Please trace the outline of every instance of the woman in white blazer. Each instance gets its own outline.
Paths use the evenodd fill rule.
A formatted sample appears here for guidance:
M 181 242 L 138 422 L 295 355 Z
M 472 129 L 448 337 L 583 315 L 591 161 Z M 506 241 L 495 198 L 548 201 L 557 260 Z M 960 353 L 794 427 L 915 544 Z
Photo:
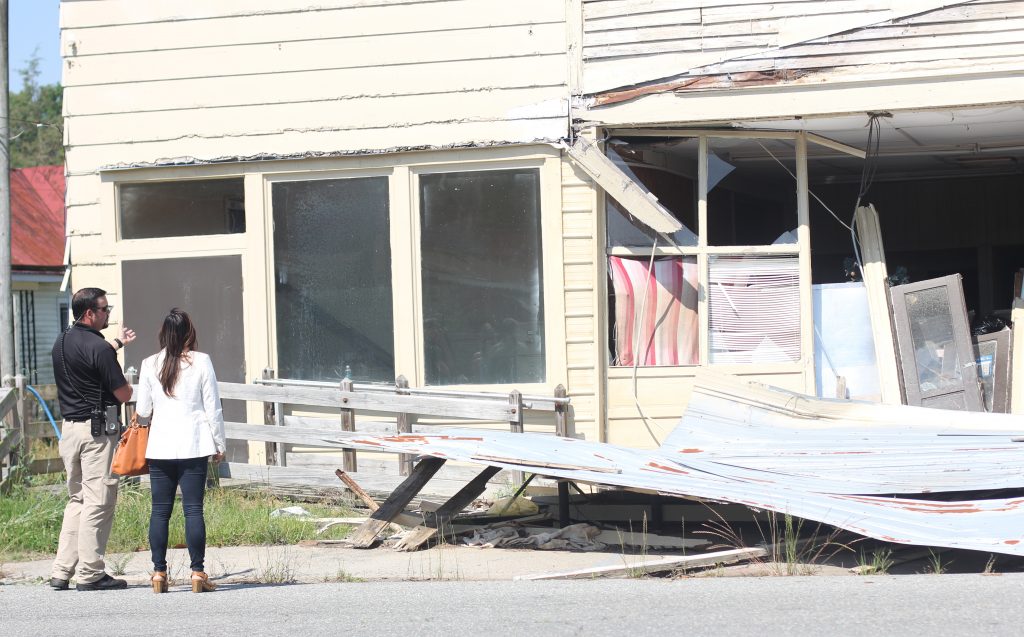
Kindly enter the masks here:
M 164 320 L 159 336 L 161 351 L 145 359 L 141 365 L 137 414 L 141 420 L 151 422 L 146 456 L 149 464 L 152 500 L 149 536 L 154 567 L 152 582 L 154 593 L 166 592 L 168 583 L 166 558 L 169 520 L 173 509 L 176 490 L 180 487 L 185 520 L 186 542 L 191 560 L 191 583 L 193 592 L 213 591 L 217 586 L 209 582 L 204 565 L 206 538 L 203 504 L 209 459 L 221 461 L 226 447 L 222 409 L 215 372 L 209 355 L 196 351 L 197 339 L 195 329 L 187 313 L 174 307 Z

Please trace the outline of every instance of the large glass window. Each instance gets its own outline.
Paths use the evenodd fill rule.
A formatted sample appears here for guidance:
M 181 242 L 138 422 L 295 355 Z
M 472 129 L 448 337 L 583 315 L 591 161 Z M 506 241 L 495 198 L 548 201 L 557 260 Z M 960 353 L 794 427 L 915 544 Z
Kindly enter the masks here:
M 137 239 L 241 233 L 245 233 L 245 212 L 243 178 L 230 178 L 121 184 L 119 188 L 120 232 L 121 239 Z
M 420 176 L 421 268 L 425 380 L 428 385 L 544 382 L 545 376 L 544 310 L 543 297 L 540 188 L 539 170 L 533 169 L 500 170 L 430 174 Z
M 312 380 L 340 380 L 348 369 L 357 381 L 393 381 L 395 377 L 388 183 L 388 177 L 356 178 L 274 183 L 272 188 L 278 361 L 279 377 Z

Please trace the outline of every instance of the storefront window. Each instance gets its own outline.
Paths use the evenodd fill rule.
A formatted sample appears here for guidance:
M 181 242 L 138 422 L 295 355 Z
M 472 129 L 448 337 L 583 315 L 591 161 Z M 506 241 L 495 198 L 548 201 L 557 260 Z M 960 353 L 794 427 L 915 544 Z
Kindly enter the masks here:
M 427 385 L 525 383 L 545 381 L 545 359 L 540 190 L 540 174 L 535 168 L 429 174 L 420 176 L 421 268 L 425 378 Z
M 276 183 L 272 186 L 278 367 L 278 377 L 311 380 L 340 380 L 349 372 L 356 381 L 393 381 L 395 377 L 388 183 L 387 176 Z

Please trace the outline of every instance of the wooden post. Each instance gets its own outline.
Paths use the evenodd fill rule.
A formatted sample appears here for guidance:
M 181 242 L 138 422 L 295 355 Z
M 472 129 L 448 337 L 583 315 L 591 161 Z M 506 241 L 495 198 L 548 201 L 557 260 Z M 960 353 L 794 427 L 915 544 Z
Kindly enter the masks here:
M 20 374 L 15 377 L 15 386 L 17 393 L 16 413 L 17 419 L 15 426 L 21 437 L 20 443 L 15 448 L 12 459 L 20 462 L 22 458 L 25 458 L 29 443 L 25 436 L 27 432 L 26 423 L 27 425 L 26 377 Z
M 287 466 L 286 455 L 286 443 L 279 442 L 275 444 L 275 455 L 276 465 L 283 467 Z M 273 406 L 274 412 L 274 425 L 280 427 L 284 427 L 284 404 L 275 402 Z
M 124 411 L 123 415 L 124 419 L 123 425 L 126 426 L 130 421 L 136 410 L 136 404 L 133 397 L 132 401 L 124 404 Z M 130 385 L 135 386 L 138 382 L 138 371 L 133 367 L 129 367 L 124 373 L 126 379 Z
M 403 476 L 407 476 L 411 474 L 413 466 L 414 455 L 410 454 L 399 454 L 399 473 Z M 403 434 L 412 432 L 412 420 L 409 413 L 399 413 L 397 416 L 397 433 Z M 396 378 L 396 394 L 401 395 L 408 395 L 408 391 L 409 384 L 407 378 L 401 375 Z
M 400 485 L 391 494 L 370 517 L 367 521 L 354 530 L 350 538 L 353 548 L 367 548 L 373 545 L 378 534 L 394 519 L 403 511 L 405 507 L 422 489 L 433 476 L 444 464 L 445 460 L 433 457 L 427 457 L 420 461 L 415 467 L 411 475 Z
M 568 405 L 561 403 L 556 403 L 555 407 L 556 435 L 563 437 L 567 437 L 569 433 L 568 430 Z M 555 387 L 554 394 L 555 398 L 563 399 L 567 397 L 567 391 L 564 385 L 560 384 Z
M 514 433 L 524 433 L 523 405 L 522 394 L 518 390 L 514 390 L 509 394 L 510 416 L 510 431 Z M 517 485 L 521 484 L 524 479 L 524 475 L 522 471 L 512 471 L 511 475 L 513 482 Z
M 558 496 L 559 528 L 565 528 L 571 524 L 570 514 L 569 483 L 565 480 L 559 480 L 557 483 Z
M 264 425 L 273 426 L 276 424 L 274 403 L 268 402 L 264 402 Z M 277 463 L 275 443 L 266 442 L 264 452 L 267 466 L 272 465 Z M 265 368 L 262 372 L 262 378 L 265 380 L 275 378 L 275 370 L 271 368 Z
M 351 432 L 355 432 L 355 414 L 353 409 L 343 407 L 340 409 L 341 431 Z M 351 449 L 347 449 L 343 451 L 343 470 L 346 472 L 357 472 L 357 459 L 355 450 Z M 349 393 L 353 392 L 353 380 L 346 378 L 340 382 L 340 388 L 342 392 Z M 342 401 L 343 405 L 348 402 L 348 398 L 343 396 Z

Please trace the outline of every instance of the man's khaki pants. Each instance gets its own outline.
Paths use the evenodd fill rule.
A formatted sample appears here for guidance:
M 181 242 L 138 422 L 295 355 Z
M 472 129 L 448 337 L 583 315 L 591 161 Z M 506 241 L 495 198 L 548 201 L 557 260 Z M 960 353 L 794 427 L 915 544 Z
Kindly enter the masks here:
M 62 438 L 58 446 L 67 472 L 67 483 L 70 500 L 65 509 L 57 554 L 52 570 L 51 577 L 70 580 L 77 570 L 77 581 L 88 583 L 98 580 L 105 574 L 104 555 L 112 526 L 117 496 L 118 478 L 110 474 L 110 467 L 119 437 L 104 435 L 93 438 L 89 421 L 63 421 Z

